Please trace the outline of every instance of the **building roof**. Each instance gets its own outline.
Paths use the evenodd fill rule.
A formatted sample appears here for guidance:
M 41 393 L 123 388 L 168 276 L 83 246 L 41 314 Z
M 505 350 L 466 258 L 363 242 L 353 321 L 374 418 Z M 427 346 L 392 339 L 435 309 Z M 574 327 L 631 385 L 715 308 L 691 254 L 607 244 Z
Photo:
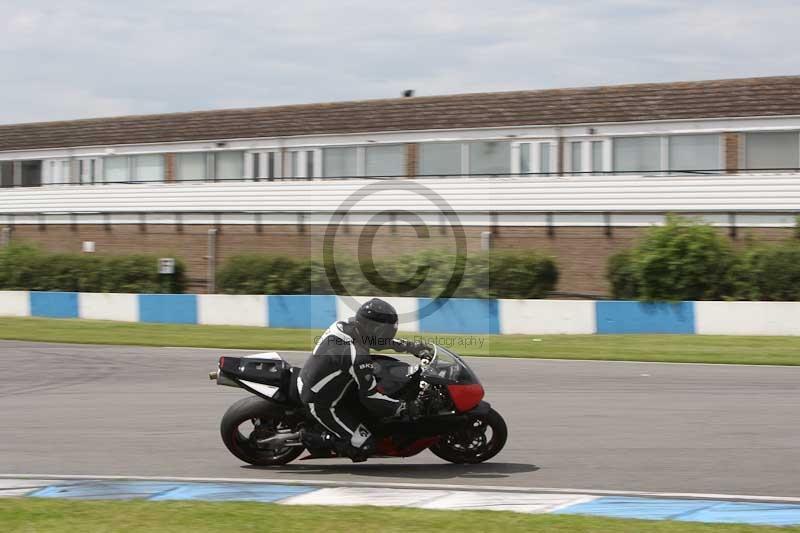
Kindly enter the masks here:
M 404 98 L 132 116 L 7 125 L 0 126 L 0 151 L 48 148 L 251 138 L 265 138 L 304 135 L 549 125 L 736 117 L 800 115 L 800 76 L 785 76 L 708 81 L 645 84 Z

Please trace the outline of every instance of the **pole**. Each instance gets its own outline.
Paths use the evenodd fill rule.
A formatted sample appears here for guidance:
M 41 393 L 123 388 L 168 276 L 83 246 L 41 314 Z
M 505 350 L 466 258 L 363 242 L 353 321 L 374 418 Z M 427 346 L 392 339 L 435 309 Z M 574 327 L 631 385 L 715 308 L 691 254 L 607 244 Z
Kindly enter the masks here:
M 215 277 L 216 273 L 216 257 L 217 241 L 218 228 L 212 228 L 208 230 L 207 257 L 208 264 L 207 277 L 207 294 L 214 294 L 216 291 Z

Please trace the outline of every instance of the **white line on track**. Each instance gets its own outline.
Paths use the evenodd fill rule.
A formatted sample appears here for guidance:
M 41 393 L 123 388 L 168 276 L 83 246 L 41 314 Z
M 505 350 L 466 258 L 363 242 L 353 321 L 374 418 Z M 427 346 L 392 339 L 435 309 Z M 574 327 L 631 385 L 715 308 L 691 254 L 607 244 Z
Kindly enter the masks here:
M 419 489 L 530 493 L 577 494 L 603 496 L 622 496 L 660 498 L 694 499 L 735 501 L 800 503 L 800 497 L 740 495 L 704 493 L 687 493 L 605 490 L 561 488 L 465 485 L 410 483 L 370 482 L 315 480 L 296 479 L 185 477 L 134 476 L 35 474 L 0 474 L 0 479 L 41 479 L 71 481 L 87 481 L 91 480 L 106 481 L 129 481 L 205 483 L 250 483 L 311 486 L 320 487 L 365 487 L 399 489 Z

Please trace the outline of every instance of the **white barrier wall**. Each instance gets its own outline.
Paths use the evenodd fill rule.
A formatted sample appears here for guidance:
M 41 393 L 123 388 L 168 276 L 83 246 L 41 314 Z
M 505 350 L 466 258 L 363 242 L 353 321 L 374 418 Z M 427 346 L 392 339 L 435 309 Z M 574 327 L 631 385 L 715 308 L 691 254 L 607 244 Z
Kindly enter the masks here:
M 695 313 L 696 333 L 710 335 L 800 335 L 800 302 L 741 302 L 697 301 L 695 305 Z
M 592 334 L 596 332 L 596 307 L 594 301 L 544 300 L 524 300 L 502 299 L 499 302 L 499 321 L 501 334 Z
M 139 321 L 139 315 L 138 294 L 108 293 L 80 293 L 78 299 L 78 313 L 81 318 L 89 319 L 119 321 L 135 322 Z
M 198 324 L 219 325 L 263 326 L 268 325 L 268 298 L 262 295 L 198 295 Z
M 15 316 L 20 317 L 31 316 L 30 296 L 28 291 L 2 291 L 0 294 L 0 316 Z

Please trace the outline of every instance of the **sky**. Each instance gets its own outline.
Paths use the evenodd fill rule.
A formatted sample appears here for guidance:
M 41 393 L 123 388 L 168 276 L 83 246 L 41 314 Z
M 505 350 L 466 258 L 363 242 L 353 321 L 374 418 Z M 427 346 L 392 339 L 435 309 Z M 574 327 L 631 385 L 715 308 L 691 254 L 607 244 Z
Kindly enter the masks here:
M 398 0 L 188 1 L 0 0 L 0 124 L 121 115 L 395 97 L 407 88 L 424 95 L 651 82 L 800 74 L 800 3 L 795 0 L 738 1 L 734 0 L 561 0 Z

